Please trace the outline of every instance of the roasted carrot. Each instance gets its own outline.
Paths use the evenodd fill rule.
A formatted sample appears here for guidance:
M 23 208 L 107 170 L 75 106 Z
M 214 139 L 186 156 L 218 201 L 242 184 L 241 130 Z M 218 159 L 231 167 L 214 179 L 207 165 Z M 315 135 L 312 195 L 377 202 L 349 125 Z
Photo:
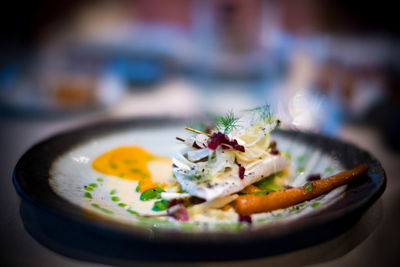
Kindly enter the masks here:
M 278 209 L 286 208 L 301 202 L 312 199 L 331 190 L 336 187 L 344 184 L 355 178 L 360 176 L 366 173 L 368 169 L 368 164 L 361 164 L 355 168 L 332 176 L 324 179 L 314 181 L 302 187 L 293 188 L 280 191 L 272 192 L 266 195 L 242 195 L 235 199 L 234 206 L 236 212 L 242 215 L 249 215 L 254 213 L 267 212 Z

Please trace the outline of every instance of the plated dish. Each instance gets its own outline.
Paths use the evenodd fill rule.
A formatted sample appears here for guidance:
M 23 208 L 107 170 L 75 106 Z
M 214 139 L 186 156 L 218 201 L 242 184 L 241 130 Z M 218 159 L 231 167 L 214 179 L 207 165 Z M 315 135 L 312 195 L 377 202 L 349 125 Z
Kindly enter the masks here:
M 323 136 L 282 130 L 267 131 L 260 137 L 254 137 L 263 149 L 262 155 L 247 162 L 238 158 L 225 158 L 220 154 L 246 153 L 251 151 L 251 140 L 244 142 L 246 135 L 237 134 L 243 129 L 239 124 L 232 133 L 218 128 L 206 138 L 198 134 L 193 135 L 184 129 L 188 124 L 178 120 L 156 119 L 137 119 L 129 121 L 118 121 L 103 123 L 55 136 L 35 146 L 22 157 L 14 170 L 14 182 L 18 192 L 25 199 L 48 211 L 105 232 L 123 233 L 127 237 L 149 241 L 150 234 L 152 242 L 175 242 L 192 243 L 205 242 L 209 245 L 222 242 L 264 242 L 279 237 L 283 240 L 291 236 L 312 231 L 316 233 L 325 227 L 347 228 L 348 224 L 340 224 L 341 220 L 355 221 L 368 206 L 380 196 L 385 186 L 385 174 L 379 163 L 367 153 L 349 144 Z M 286 207 L 263 211 L 244 212 L 237 208 L 236 200 L 248 197 L 265 197 L 275 192 L 288 191 L 290 187 L 307 189 L 307 185 L 315 186 L 314 182 L 355 167 L 365 162 L 369 168 L 368 173 L 347 184 L 338 186 L 314 197 L 293 203 Z M 211 139 L 220 133 L 229 138 L 210 149 Z M 186 159 L 198 165 L 193 173 L 183 171 Z M 230 160 L 230 164 L 222 164 L 219 170 L 216 163 L 221 159 Z M 209 176 L 199 177 L 198 171 L 202 172 L 202 167 L 206 167 Z M 275 162 L 267 168 L 253 168 L 258 165 L 265 166 L 269 159 Z M 270 119 L 265 126 L 277 124 L 276 120 Z M 201 138 L 208 149 L 206 154 L 201 146 Z M 225 184 L 228 180 L 233 191 L 228 190 Z M 257 187 L 256 191 L 248 191 L 250 186 Z M 186 142 L 175 140 L 176 135 Z M 252 171 L 262 173 L 252 176 Z M 320 174 L 322 179 L 318 179 L 314 174 Z M 329 231 L 334 235 L 338 231 Z

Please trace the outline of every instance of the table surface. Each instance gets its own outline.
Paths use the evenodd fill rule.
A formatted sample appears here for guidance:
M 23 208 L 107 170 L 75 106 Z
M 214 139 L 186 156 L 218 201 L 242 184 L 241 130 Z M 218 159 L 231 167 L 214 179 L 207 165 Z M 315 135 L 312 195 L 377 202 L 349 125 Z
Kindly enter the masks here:
M 273 257 L 243 261 L 210 263 L 212 262 L 190 263 L 195 266 L 210 265 L 219 266 L 223 265 L 238 266 L 249 264 L 253 266 L 271 264 L 278 266 L 306 264 L 316 266 L 385 266 L 392 265 L 400 248 L 400 232 L 398 228 L 400 224 L 399 204 L 400 197 L 398 193 L 400 189 L 400 154 L 391 151 L 382 143 L 382 139 L 378 131 L 374 128 L 351 125 L 345 125 L 339 133 L 339 137 L 355 144 L 369 151 L 380 160 L 387 174 L 388 181 L 386 190 L 383 195 L 351 230 L 329 241 L 311 248 Z M 78 261 L 58 254 L 44 247 L 34 240 L 25 230 L 19 214 L 20 200 L 15 191 L 11 179 L 13 167 L 21 155 L 33 144 L 55 133 L 90 122 L 111 117 L 103 113 L 94 114 L 70 118 L 56 119 L 0 119 L 0 126 L 1 132 L 0 137 L 1 156 L 0 175 L 0 199 L 2 206 L 2 215 L 0 223 L 0 238 L 2 245 L 1 262 L 9 266 L 103 266 L 95 263 Z M 165 266 L 185 265 L 185 263 L 166 263 Z M 139 263 L 134 264 L 152 266 L 152 263 Z M 332 259 L 329 255 L 335 255 Z

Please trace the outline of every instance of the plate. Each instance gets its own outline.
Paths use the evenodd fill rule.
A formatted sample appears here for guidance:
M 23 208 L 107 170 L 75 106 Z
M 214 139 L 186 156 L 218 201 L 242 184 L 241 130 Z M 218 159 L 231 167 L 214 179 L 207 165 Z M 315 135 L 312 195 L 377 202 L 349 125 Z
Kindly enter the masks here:
M 168 134 L 162 138 L 164 132 L 180 134 L 185 124 L 182 120 L 166 118 L 141 118 L 129 120 L 108 121 L 63 133 L 52 137 L 34 146 L 21 157 L 14 170 L 13 179 L 16 190 L 23 200 L 21 207 L 21 215 L 26 228 L 39 242 L 44 243 L 43 230 L 57 239 L 69 239 L 68 245 L 71 249 L 78 248 L 80 252 L 91 251 L 95 254 L 101 253 L 113 257 L 119 257 L 144 260 L 209 260 L 238 259 L 268 256 L 304 248 L 332 238 L 345 231 L 355 224 L 368 207 L 383 193 L 386 185 L 385 173 L 379 162 L 367 152 L 345 142 L 318 134 L 279 130 L 275 131 L 273 136 L 278 142 L 279 148 L 291 152 L 293 173 L 300 172 L 293 179 L 294 184 L 298 178 L 305 177 L 307 170 L 298 170 L 306 166 L 309 172 L 337 171 L 352 168 L 361 163 L 367 163 L 369 167 L 368 174 L 353 181 L 346 186 L 338 188 L 326 204 L 316 209 L 308 208 L 309 212 L 303 212 L 301 216 L 294 217 L 273 213 L 269 215 L 277 218 L 271 223 L 259 224 L 236 231 L 217 230 L 209 231 L 183 231 L 177 228 L 154 224 L 141 225 L 115 219 L 81 207 L 67 200 L 54 191 L 48 182 L 51 178 L 50 171 L 54 162 L 79 146 L 101 142 L 113 136 L 128 134 L 133 134 L 141 145 L 159 154 L 169 153 Z M 163 145 L 157 145 L 149 132 L 160 136 Z M 44 244 L 59 252 L 64 251 L 48 244 Z M 304 161 L 304 154 L 309 156 L 308 161 Z M 32 223 L 32 216 L 36 218 L 36 222 Z M 61 224 L 62 228 L 53 227 Z M 66 236 L 66 232 L 72 233 Z

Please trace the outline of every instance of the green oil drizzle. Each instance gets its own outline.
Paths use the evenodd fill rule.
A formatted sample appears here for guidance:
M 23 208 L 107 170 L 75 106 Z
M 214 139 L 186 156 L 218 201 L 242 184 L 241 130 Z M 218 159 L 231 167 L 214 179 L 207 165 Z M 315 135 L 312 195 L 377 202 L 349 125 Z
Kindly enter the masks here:
M 128 165 L 132 164 L 133 161 L 129 159 L 125 159 L 124 162 L 124 163 Z
M 298 169 L 297 167 L 297 172 L 300 173 L 306 172 L 305 171 L 305 167 L 299 167 Z
M 139 216 L 139 213 L 131 209 L 127 209 L 127 212 L 133 215 Z
M 298 205 L 298 208 L 301 209 L 305 208 L 307 205 L 306 203 L 302 203 Z
M 291 156 L 288 152 L 282 151 L 281 150 L 281 154 L 290 160 L 291 160 L 292 157 Z
M 300 163 L 304 163 L 306 161 L 307 157 L 306 155 L 301 155 L 303 156 L 299 156 L 297 159 L 297 162 Z
M 107 209 L 100 207 L 98 204 L 92 203 L 91 206 L 96 209 L 100 211 L 109 215 L 113 214 L 113 212 Z
M 143 226 L 156 227 L 163 225 L 166 226 L 171 226 L 175 225 L 174 223 L 169 221 L 163 220 L 156 218 L 142 217 L 138 217 L 138 221 L 139 225 Z
M 312 204 L 311 205 L 312 208 L 317 208 L 321 206 L 321 203 L 317 202 L 316 202 Z
M 262 224 L 270 222 L 271 221 L 267 218 L 261 218 L 263 219 L 259 219 L 255 222 L 261 224 Z
M 181 229 L 185 231 L 192 232 L 192 231 L 196 230 L 197 226 L 195 224 L 191 223 L 181 223 Z
M 223 230 L 228 231 L 237 232 L 241 230 L 245 229 L 248 227 L 247 223 L 218 223 L 214 225 L 215 229 L 219 230 Z

